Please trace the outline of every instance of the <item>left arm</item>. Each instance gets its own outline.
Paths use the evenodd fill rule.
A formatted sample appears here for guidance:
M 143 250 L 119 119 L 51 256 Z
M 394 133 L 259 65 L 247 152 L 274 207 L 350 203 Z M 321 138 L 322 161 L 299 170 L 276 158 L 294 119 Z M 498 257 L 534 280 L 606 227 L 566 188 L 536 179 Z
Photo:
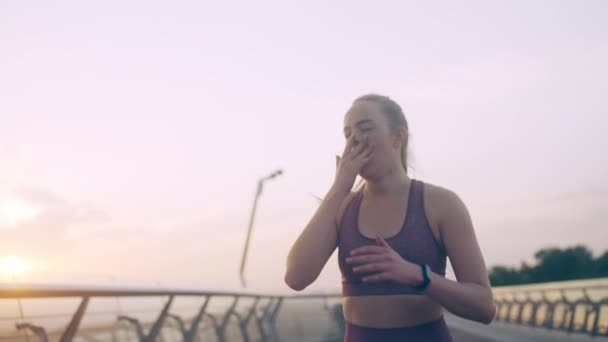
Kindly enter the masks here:
M 495 317 L 496 309 L 488 276 L 482 254 L 477 240 L 469 213 L 464 203 L 454 192 L 436 187 L 428 192 L 433 207 L 437 209 L 440 234 L 456 276 L 457 281 L 450 280 L 434 273 L 429 274 L 431 281 L 424 293 L 450 312 L 458 316 L 486 324 L 491 323 Z M 355 273 L 369 273 L 362 281 L 371 283 L 390 280 L 411 285 L 416 285 L 422 282 L 422 274 L 419 266 L 403 258 L 384 241 L 381 236 L 377 236 L 377 246 L 366 246 L 353 250 L 347 262 L 357 266 L 353 268 Z
M 440 212 L 438 216 L 438 221 L 443 243 L 458 281 L 453 281 L 431 272 L 430 276 L 431 282 L 425 292 L 430 297 L 453 314 L 486 324 L 491 323 L 494 318 L 496 310 L 491 287 L 484 260 L 478 243 L 469 212 L 462 200 L 454 192 L 436 187 L 435 201 Z M 412 283 L 417 284 L 422 281 L 421 272 L 417 272 L 418 277 Z

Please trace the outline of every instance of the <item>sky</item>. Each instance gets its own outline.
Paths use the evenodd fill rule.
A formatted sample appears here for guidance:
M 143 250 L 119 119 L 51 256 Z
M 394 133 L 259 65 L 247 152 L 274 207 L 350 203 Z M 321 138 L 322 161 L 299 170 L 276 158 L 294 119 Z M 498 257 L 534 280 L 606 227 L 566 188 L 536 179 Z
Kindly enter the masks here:
M 0 2 L 0 258 L 17 257 L 28 266 L 18 280 L 174 284 L 211 288 L 239 286 L 238 271 L 257 180 L 280 168 L 285 174 L 266 183 L 258 206 L 246 273 L 249 289 L 284 290 L 285 260 L 290 247 L 319 205 L 314 196 L 323 196 L 333 182 L 336 155 L 343 149 L 342 119 L 351 102 L 360 95 L 372 92 L 388 95 L 403 107 L 410 127 L 410 170 L 412 177 L 456 191 L 468 206 L 487 267 L 499 264 L 517 266 L 541 248 L 585 244 L 596 256 L 608 249 L 605 215 L 608 210 L 608 95 L 608 3 L 604 1 L 417 2 L 409 1 L 309 1 L 305 2 L 123 1 L 86 2 L 4 1 Z M 339 272 L 335 253 L 311 289 L 339 289 Z

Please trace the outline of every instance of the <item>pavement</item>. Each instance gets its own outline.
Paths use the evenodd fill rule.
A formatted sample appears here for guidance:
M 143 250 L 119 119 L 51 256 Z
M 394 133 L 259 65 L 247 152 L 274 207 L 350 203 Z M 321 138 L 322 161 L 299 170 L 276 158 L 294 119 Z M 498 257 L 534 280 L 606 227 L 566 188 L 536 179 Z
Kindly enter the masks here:
M 500 342 L 504 341 L 541 342 L 560 342 L 564 341 L 573 342 L 608 342 L 608 337 L 592 337 L 588 335 L 578 333 L 568 334 L 564 332 L 524 326 L 503 322 L 495 321 L 488 325 L 483 324 L 463 319 L 459 317 L 446 313 L 445 317 L 455 342 Z

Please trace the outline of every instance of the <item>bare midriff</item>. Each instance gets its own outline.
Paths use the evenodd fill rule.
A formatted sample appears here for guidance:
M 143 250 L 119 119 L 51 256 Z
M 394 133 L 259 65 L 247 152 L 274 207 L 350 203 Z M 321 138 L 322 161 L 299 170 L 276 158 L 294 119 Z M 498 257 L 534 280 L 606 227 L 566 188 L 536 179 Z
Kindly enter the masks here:
M 343 297 L 342 301 L 345 320 L 350 323 L 356 325 L 375 328 L 390 328 L 407 327 L 421 324 L 438 319 L 442 316 L 444 310 L 441 306 L 425 295 L 409 295 L 356 296 Z

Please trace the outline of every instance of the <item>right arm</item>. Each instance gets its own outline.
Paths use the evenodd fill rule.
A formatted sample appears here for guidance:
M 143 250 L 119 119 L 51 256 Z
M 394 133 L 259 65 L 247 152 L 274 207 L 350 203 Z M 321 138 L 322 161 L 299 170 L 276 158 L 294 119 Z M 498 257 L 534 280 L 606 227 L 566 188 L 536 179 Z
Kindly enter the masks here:
M 354 147 L 352 138 L 347 144 L 342 158 L 337 158 L 337 169 L 334 183 L 315 213 L 291 248 L 287 260 L 287 266 L 284 281 L 291 288 L 300 292 L 317 279 L 327 261 L 337 247 L 338 227 L 337 223 L 340 219 L 343 211 L 356 177 L 362 165 L 372 157 L 373 149 L 366 144 L 361 143 Z
M 349 194 L 349 190 L 333 186 L 324 198 L 321 204 L 290 250 L 287 260 L 287 268 L 285 276 L 285 283 L 291 288 L 297 291 L 301 291 L 310 284 L 315 281 L 329 258 L 336 248 L 337 244 L 338 228 L 336 223 L 336 219 L 341 206 Z

